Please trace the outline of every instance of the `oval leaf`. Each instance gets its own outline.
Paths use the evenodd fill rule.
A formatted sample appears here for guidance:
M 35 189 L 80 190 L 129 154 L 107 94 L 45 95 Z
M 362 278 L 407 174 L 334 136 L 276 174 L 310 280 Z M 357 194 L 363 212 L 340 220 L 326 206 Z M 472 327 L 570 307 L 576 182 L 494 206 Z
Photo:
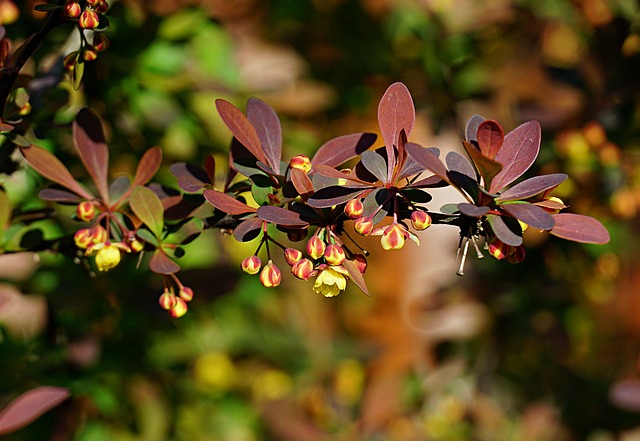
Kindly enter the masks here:
M 374 151 L 367 151 L 362 153 L 361 158 L 362 165 L 374 176 L 379 180 L 386 184 L 387 181 L 387 163 L 383 157 L 379 154 Z
M 130 206 L 135 215 L 145 224 L 156 237 L 160 238 L 164 224 L 163 215 L 164 210 L 160 198 L 149 188 L 141 186 L 137 186 L 132 190 L 129 202 Z
M 137 166 L 132 186 L 144 185 L 157 173 L 162 161 L 162 151 L 160 147 L 156 146 L 149 149 L 144 153 Z
M 504 201 L 521 199 L 525 199 L 555 187 L 559 185 L 566 180 L 568 176 L 565 174 L 560 173 L 556 174 L 543 175 L 530 178 L 515 185 L 496 198 L 496 201 Z
M 324 164 L 332 167 L 336 167 L 368 150 L 376 141 L 377 135 L 370 133 L 356 133 L 338 137 L 328 141 L 319 148 L 312 159 L 312 164 L 315 166 L 319 164 Z
M 477 142 L 477 134 L 479 125 L 486 119 L 479 115 L 476 114 L 471 117 L 466 126 L 465 133 L 465 137 L 468 142 Z
M 176 245 L 189 243 L 202 233 L 204 226 L 203 220 L 198 218 L 191 218 L 180 224 L 176 231 L 173 231 L 167 235 L 163 242 L 164 243 L 176 244 Z M 173 230 L 176 227 L 172 227 Z
M 225 100 L 221 99 L 217 99 L 215 103 L 220 116 L 235 138 L 261 162 L 268 163 L 261 146 L 260 140 L 255 128 L 243 113 L 237 107 Z
M 499 163 L 485 156 L 471 143 L 463 141 L 463 146 L 475 165 L 484 182 L 484 187 L 486 188 L 490 186 L 494 178 L 502 169 L 502 165 Z
M 291 175 L 291 180 L 296 190 L 305 201 L 314 193 L 313 185 L 311 180 L 308 175 L 301 170 L 293 167 L 290 171 Z
M 301 219 L 300 214 L 277 206 L 262 206 L 257 209 L 257 214 L 259 218 L 278 225 L 287 226 L 300 226 L 304 227 L 308 226 L 308 222 Z
M 180 271 L 180 266 L 174 262 L 163 252 L 161 248 L 158 248 L 153 254 L 149 262 L 149 268 L 154 272 L 158 274 L 165 274 L 163 275 L 173 274 Z
M 230 215 L 238 215 L 256 212 L 255 208 L 251 207 L 227 194 L 214 190 L 205 190 L 203 194 L 206 200 L 216 208 Z
M 312 197 L 309 198 L 307 202 L 309 206 L 317 208 L 326 208 L 346 202 L 351 199 L 356 197 L 361 193 L 367 190 L 360 187 L 332 186 L 320 189 L 314 193 Z
M 40 191 L 38 195 L 43 200 L 66 203 L 78 203 L 83 200 L 76 194 L 65 190 L 53 188 L 48 188 Z
M 0 435 L 4 435 L 13 432 L 26 426 L 51 409 L 57 406 L 70 397 L 70 393 L 68 389 L 60 387 L 46 386 L 41 386 L 26 392 L 16 398 L 4 409 L 0 413 Z
M 342 264 L 347 271 L 352 281 L 368 296 L 370 295 L 364 278 L 353 261 L 348 259 L 345 259 Z
M 490 211 L 489 207 L 483 206 L 477 206 L 472 204 L 466 203 L 458 203 L 457 206 L 458 210 L 463 214 L 467 216 L 474 217 L 478 218 L 485 215 Z
M 553 216 L 555 223 L 554 227 L 550 232 L 556 236 L 564 239 L 583 243 L 604 244 L 610 241 L 610 236 L 606 228 L 597 220 L 591 217 L 582 215 L 567 213 L 560 213 Z
M 90 108 L 84 108 L 79 111 L 72 125 L 74 144 L 84 166 L 92 178 L 100 195 L 105 202 L 109 202 L 108 187 L 108 170 L 109 154 L 104 135 L 102 124 L 98 116 Z
M 482 154 L 490 159 L 494 159 L 503 144 L 504 138 L 504 132 L 500 124 L 493 120 L 486 120 L 479 124 L 477 131 L 477 142 Z
M 248 100 L 247 107 L 247 118 L 256 130 L 261 145 L 268 164 L 272 170 L 278 172 L 279 170 L 282 153 L 282 131 L 279 119 L 275 111 L 267 103 L 253 97 Z
M 408 142 L 405 146 L 406 150 L 411 157 L 425 168 L 433 173 L 441 179 L 448 183 L 451 183 L 447 174 L 447 170 L 445 166 L 432 149 L 423 148 L 423 147 L 417 144 Z
M 527 170 L 531 167 L 538 155 L 540 147 L 541 135 L 541 129 L 540 124 L 536 121 L 529 121 L 519 126 L 510 132 L 505 136 L 503 146 L 495 156 L 494 160 L 502 165 L 502 169 L 495 177 L 491 183 L 490 192 L 495 193 L 500 191 L 519 177 Z
M 513 246 L 519 246 L 523 243 L 522 234 L 522 230 L 517 220 L 510 217 L 488 214 L 486 217 L 495 235 L 505 244 Z
M 413 129 L 415 122 L 415 109 L 412 97 L 406 86 L 400 82 L 396 82 L 388 87 L 380 101 L 377 115 L 380 128 L 385 145 L 388 160 L 388 164 L 387 182 L 391 180 L 392 175 L 395 164 L 395 159 L 394 146 L 398 146 L 398 142 L 401 131 L 404 130 L 406 137 L 409 137 Z
M 514 217 L 532 227 L 543 230 L 551 230 L 554 226 L 555 222 L 551 214 L 542 208 L 526 202 L 515 202 L 513 203 L 505 203 L 500 205 L 501 208 Z
M 263 220 L 259 218 L 255 217 L 246 220 L 240 223 L 234 230 L 233 234 L 236 240 L 240 242 L 245 242 L 250 241 L 256 238 L 260 233 L 262 228 Z

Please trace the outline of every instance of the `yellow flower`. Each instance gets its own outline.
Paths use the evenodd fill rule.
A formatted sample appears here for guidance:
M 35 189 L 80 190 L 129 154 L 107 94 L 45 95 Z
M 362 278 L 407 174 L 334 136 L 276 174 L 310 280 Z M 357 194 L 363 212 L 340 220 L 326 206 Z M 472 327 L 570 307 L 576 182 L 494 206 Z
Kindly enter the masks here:
M 345 276 L 332 267 L 327 267 L 319 273 L 314 284 L 313 289 L 316 293 L 320 293 L 326 297 L 333 297 L 337 295 L 346 288 L 346 280 Z
M 107 271 L 117 266 L 121 259 L 120 249 L 112 244 L 108 244 L 110 245 L 106 245 L 99 250 L 96 255 L 95 260 L 96 265 L 99 271 Z

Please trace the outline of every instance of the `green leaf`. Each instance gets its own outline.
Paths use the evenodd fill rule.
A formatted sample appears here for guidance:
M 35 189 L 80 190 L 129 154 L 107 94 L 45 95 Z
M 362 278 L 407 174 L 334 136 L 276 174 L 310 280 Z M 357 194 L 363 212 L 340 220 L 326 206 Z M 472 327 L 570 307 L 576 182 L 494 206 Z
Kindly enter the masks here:
M 136 234 L 140 239 L 157 247 L 161 244 L 160 243 L 157 237 L 152 234 L 149 230 L 142 228 L 141 228 L 136 231 Z
M 7 225 L 9 221 L 11 213 L 11 209 L 10 202 L 5 192 L 0 189 L 0 238 L 2 233 Z
M 202 219 L 196 218 L 189 219 L 181 225 L 179 227 L 175 232 L 171 232 L 163 241 L 164 243 L 175 244 L 180 244 L 188 242 L 193 239 L 197 236 L 202 232 L 204 227 L 204 223 Z
M 163 217 L 163 205 L 159 198 L 153 191 L 146 187 L 138 186 L 133 189 L 130 198 L 130 206 L 135 215 L 144 223 L 157 238 L 160 238 L 164 224 Z
M 75 65 L 72 71 L 72 84 L 74 90 L 78 90 L 81 84 L 84 72 L 84 61 L 82 57 L 78 57 Z

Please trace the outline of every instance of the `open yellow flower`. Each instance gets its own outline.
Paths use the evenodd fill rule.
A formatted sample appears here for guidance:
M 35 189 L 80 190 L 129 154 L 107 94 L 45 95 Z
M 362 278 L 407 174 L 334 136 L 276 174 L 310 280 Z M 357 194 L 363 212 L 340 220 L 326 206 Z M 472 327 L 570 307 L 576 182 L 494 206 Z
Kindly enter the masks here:
M 314 284 L 313 289 L 316 293 L 320 293 L 326 297 L 333 297 L 337 295 L 346 288 L 346 280 L 345 276 L 332 267 L 326 267 L 319 273 Z
M 115 267 L 120 263 L 121 257 L 120 250 L 116 247 L 112 245 L 107 245 L 99 250 L 96 255 L 95 260 L 96 265 L 99 271 L 107 271 Z

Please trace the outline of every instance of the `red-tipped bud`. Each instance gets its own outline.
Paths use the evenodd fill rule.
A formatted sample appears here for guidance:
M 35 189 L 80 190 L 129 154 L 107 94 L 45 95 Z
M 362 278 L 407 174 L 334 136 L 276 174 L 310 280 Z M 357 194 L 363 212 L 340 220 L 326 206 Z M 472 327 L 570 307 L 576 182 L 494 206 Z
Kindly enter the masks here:
M 262 263 L 260 259 L 254 255 L 246 258 L 241 262 L 241 267 L 243 271 L 249 274 L 257 274 L 260 270 Z
M 177 299 L 175 295 L 167 290 L 165 290 L 163 294 L 159 297 L 158 301 L 160 306 L 164 309 L 166 310 L 170 310 L 176 305 L 177 301 Z
M 103 0 L 94 8 L 97 13 L 102 14 L 106 12 L 108 10 L 109 6 L 108 2 L 105 0 Z
M 344 211 L 347 216 L 352 219 L 356 219 L 363 215 L 364 209 L 364 205 L 360 199 L 353 199 L 349 200 L 345 206 Z
M 336 244 L 329 244 L 326 248 L 324 255 L 325 260 L 327 264 L 334 266 L 339 265 L 343 263 L 346 257 L 344 249 L 340 245 Z
M 312 165 L 310 160 L 308 156 L 302 155 L 297 155 L 290 160 L 289 165 L 292 168 L 296 168 L 301 170 L 305 173 L 309 173 L 311 171 Z
M 431 224 L 432 220 L 428 213 L 424 211 L 420 210 L 414 210 L 411 215 L 411 224 L 415 230 L 420 231 L 427 229 Z
M 75 51 L 70 53 L 64 58 L 63 64 L 66 69 L 70 71 L 74 69 L 76 65 L 78 58 L 78 53 L 79 52 Z
M 405 240 L 407 236 L 407 232 L 405 228 L 399 224 L 395 223 L 385 228 L 381 238 L 381 244 L 384 250 L 396 250 L 400 249 L 404 246 Z
M 519 246 L 515 247 L 512 247 L 512 248 L 511 252 L 507 258 L 507 261 L 511 263 L 520 263 L 524 260 L 525 256 L 525 250 L 523 246 Z
M 285 260 L 289 266 L 293 266 L 296 263 L 301 260 L 303 256 L 302 252 L 296 249 L 292 248 L 286 248 L 284 251 L 284 256 Z
M 77 231 L 74 235 L 74 241 L 77 247 L 81 249 L 85 249 L 91 245 L 93 241 L 92 231 L 88 228 L 84 228 Z
M 169 310 L 170 315 L 174 318 L 179 318 L 183 316 L 187 313 L 188 309 L 187 303 L 186 303 L 182 298 L 173 296 L 176 298 L 176 302 L 174 306 Z
M 98 53 L 95 49 L 91 48 L 85 48 L 83 51 L 83 59 L 86 61 L 93 61 L 97 59 Z
M 136 238 L 134 237 L 135 238 L 129 240 L 128 244 L 130 248 L 132 253 L 137 253 L 143 250 L 144 248 L 144 243 Z
M 96 212 L 95 207 L 93 203 L 89 201 L 83 201 L 78 204 L 76 208 L 76 215 L 78 219 L 87 222 L 92 220 L 95 216 Z
M 94 7 L 98 6 L 101 2 L 103 0 L 85 0 L 88 5 L 92 7 Z
M 366 236 L 370 234 L 373 230 L 374 225 L 372 219 L 368 217 L 360 217 L 354 221 L 354 228 L 360 235 Z
M 179 297 L 185 301 L 185 302 L 189 302 L 193 299 L 194 295 L 194 294 L 193 290 L 189 287 L 183 286 L 179 291 Z
M 262 270 L 260 274 L 260 281 L 262 285 L 268 288 L 276 287 L 280 284 L 281 280 L 281 273 L 279 268 L 270 261 L 269 261 Z
M 99 24 L 99 18 L 98 14 L 94 11 L 90 9 L 85 9 L 80 16 L 78 21 L 80 28 L 85 29 L 92 29 L 96 28 Z
M 357 254 L 353 256 L 353 261 L 357 268 L 361 274 L 364 274 L 367 268 L 367 260 L 365 256 L 361 254 Z
M 79 3 L 75 1 L 69 1 L 65 4 L 64 9 L 64 14 L 68 17 L 72 18 L 76 18 L 80 16 L 82 12 L 82 9 Z
M 314 271 L 314 265 L 312 261 L 306 258 L 304 258 L 294 264 L 291 270 L 292 274 L 296 277 L 303 280 L 307 280 L 316 274 L 316 271 Z
M 92 241 L 94 244 L 107 242 L 108 238 L 108 234 L 105 228 L 99 225 L 97 225 L 92 228 L 92 236 L 93 240 Z
M 507 245 L 495 237 L 489 244 L 489 254 L 493 257 L 498 260 L 502 260 L 506 258 L 511 252 L 511 246 Z
M 110 46 L 110 42 L 107 37 L 102 34 L 98 33 L 97 32 L 94 36 L 92 44 L 93 47 L 96 51 L 101 52 L 105 50 Z
M 308 241 L 306 247 L 307 254 L 314 260 L 318 259 L 323 256 L 326 248 L 326 244 L 316 235 L 313 235 Z

